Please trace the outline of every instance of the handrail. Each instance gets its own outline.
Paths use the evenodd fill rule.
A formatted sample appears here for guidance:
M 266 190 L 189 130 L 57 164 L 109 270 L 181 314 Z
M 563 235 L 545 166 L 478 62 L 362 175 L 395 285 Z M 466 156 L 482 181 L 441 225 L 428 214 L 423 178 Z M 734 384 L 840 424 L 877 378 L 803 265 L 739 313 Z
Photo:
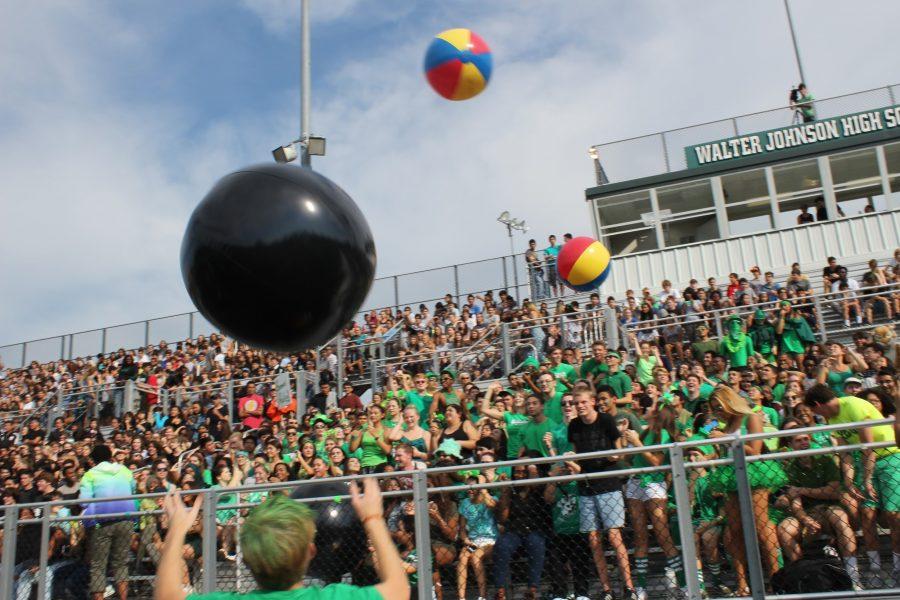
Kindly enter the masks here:
M 631 137 L 604 142 L 592 145 L 591 148 L 600 148 L 604 146 L 646 138 L 715 124 L 736 119 L 751 117 L 783 110 L 794 110 L 794 107 L 790 105 L 781 105 L 773 108 L 747 113 L 729 116 L 704 122 L 640 135 Z M 870 93 L 900 85 L 900 83 L 895 83 L 829 97 L 825 98 L 813 99 L 811 104 L 815 104 Z

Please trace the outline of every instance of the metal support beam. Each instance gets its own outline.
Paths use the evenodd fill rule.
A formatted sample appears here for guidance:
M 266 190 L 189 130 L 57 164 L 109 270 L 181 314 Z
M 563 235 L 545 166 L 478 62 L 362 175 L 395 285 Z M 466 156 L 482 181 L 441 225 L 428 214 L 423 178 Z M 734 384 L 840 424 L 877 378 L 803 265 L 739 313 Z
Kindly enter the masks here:
M 510 340 L 508 323 L 501 323 L 501 337 L 503 369 L 504 376 L 508 377 L 512 370 L 512 361 Z
M 425 599 L 432 597 L 432 570 L 430 528 L 427 477 L 425 471 L 414 471 L 412 476 L 413 482 L 413 494 L 414 514 L 415 546 L 425 550 L 419 555 L 417 568 L 418 586 L 418 598 Z
M 677 524 L 681 540 L 683 567 L 686 579 L 688 600 L 701 600 L 701 595 L 697 564 L 697 559 L 691 511 L 691 501 L 689 489 L 689 479 L 685 468 L 683 448 L 675 443 L 670 453 L 670 459 L 672 470 L 672 483 L 676 501 Z
M 201 594 L 208 594 L 215 591 L 217 571 L 217 559 L 216 544 L 217 540 L 216 529 L 216 517 L 217 493 L 212 489 L 203 496 L 201 517 L 202 523 L 202 569 Z
M 743 441 L 738 434 L 738 438 L 731 443 L 731 452 L 734 463 L 734 472 L 737 485 L 737 493 L 741 514 L 741 522 L 745 546 L 745 553 L 751 589 L 751 595 L 754 600 L 764 600 L 765 594 L 765 586 L 758 542 L 758 538 L 754 518 L 752 493 L 747 473 L 746 455 Z
M 3 559 L 0 563 L 0 598 L 6 599 L 14 597 L 15 585 L 14 578 L 16 559 L 19 508 L 14 505 L 4 507 L 3 538 L 2 554 Z
M 301 166 L 311 167 L 311 161 L 308 149 L 308 138 L 310 134 L 311 79 L 311 60 L 309 26 L 309 0 L 301 0 L 301 73 L 300 138 L 301 142 L 299 145 Z

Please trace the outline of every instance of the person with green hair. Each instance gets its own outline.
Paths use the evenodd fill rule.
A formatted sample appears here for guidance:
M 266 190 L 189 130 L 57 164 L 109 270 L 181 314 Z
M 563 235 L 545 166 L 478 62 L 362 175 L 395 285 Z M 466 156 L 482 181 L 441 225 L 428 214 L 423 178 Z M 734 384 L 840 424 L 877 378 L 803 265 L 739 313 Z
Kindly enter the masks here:
M 410 588 L 405 567 L 384 520 L 382 498 L 377 482 L 371 478 L 364 481 L 362 495 L 355 482 L 350 484 L 351 503 L 364 528 L 374 550 L 376 568 L 381 582 L 373 586 L 361 587 L 344 584 L 332 584 L 321 588 L 303 586 L 303 580 L 307 569 L 316 552 L 314 541 L 316 531 L 314 515 L 306 505 L 277 493 L 250 512 L 239 535 L 243 562 L 250 571 L 260 589 L 249 593 L 221 592 L 188 595 L 182 586 L 183 561 L 182 552 L 185 536 L 198 517 L 202 503 L 202 495 L 198 495 L 192 507 L 186 507 L 179 494 L 171 492 L 164 498 L 164 508 L 170 522 L 155 580 L 154 600 L 229 600 L 239 598 L 251 600 L 409 600 Z
M 730 369 L 746 369 L 748 358 L 754 354 L 754 346 L 750 336 L 743 331 L 743 322 L 739 315 L 732 315 L 726 320 L 727 334 L 721 339 L 719 353 L 729 361 Z

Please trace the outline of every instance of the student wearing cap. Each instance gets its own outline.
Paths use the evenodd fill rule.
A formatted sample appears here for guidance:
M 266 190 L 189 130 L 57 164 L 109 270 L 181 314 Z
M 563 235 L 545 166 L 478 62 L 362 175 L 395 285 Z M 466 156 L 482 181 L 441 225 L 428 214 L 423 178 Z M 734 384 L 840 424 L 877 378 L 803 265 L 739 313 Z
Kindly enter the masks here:
M 620 370 L 621 364 L 621 358 L 619 353 L 614 351 L 607 351 L 606 360 L 608 368 L 607 374 L 594 382 L 595 388 L 602 386 L 608 386 L 614 390 L 617 399 L 615 403 L 619 406 L 629 407 L 632 406 L 632 381 L 630 377 Z

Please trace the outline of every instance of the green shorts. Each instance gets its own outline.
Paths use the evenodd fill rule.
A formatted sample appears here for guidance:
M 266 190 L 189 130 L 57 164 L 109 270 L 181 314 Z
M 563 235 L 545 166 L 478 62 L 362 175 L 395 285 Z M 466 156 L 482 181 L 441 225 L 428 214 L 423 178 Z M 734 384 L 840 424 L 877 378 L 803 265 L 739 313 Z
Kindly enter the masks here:
M 876 460 L 873 478 L 874 486 L 878 495 L 878 506 L 883 510 L 891 512 L 900 512 L 900 453 L 894 453 Z

